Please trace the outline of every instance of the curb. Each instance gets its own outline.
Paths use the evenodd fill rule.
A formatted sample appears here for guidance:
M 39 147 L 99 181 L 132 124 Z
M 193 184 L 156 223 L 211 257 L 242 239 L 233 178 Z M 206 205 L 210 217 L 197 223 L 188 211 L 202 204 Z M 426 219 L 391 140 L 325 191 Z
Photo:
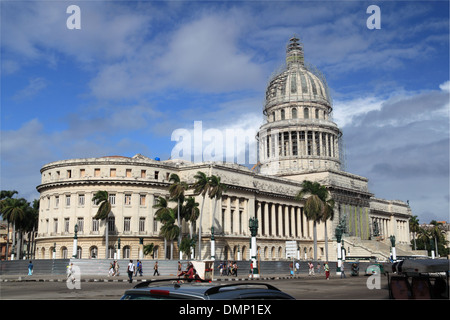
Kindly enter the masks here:
M 260 280 L 267 281 L 271 280 L 292 279 L 299 279 L 301 276 L 267 276 L 256 278 L 248 278 L 243 277 L 231 278 L 213 278 L 212 282 L 223 282 L 244 281 L 256 281 Z M 0 279 L 0 283 L 3 282 L 63 282 L 67 282 L 67 279 L 63 278 L 47 278 L 49 279 L 41 278 L 23 278 L 19 276 L 18 278 Z M 80 280 L 80 282 L 106 282 L 110 283 L 115 282 L 129 282 L 129 279 L 116 279 L 94 278 L 85 278 Z M 153 280 L 155 279 L 133 279 L 132 283 L 144 282 Z

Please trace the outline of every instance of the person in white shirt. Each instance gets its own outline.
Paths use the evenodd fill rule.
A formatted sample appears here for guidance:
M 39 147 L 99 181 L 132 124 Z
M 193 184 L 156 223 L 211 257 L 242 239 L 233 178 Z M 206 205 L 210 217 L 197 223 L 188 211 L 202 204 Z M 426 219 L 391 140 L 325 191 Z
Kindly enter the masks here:
M 129 279 L 129 283 L 132 283 L 132 279 L 135 268 L 135 265 L 133 264 L 133 260 L 130 260 L 130 262 L 127 267 L 127 270 Z

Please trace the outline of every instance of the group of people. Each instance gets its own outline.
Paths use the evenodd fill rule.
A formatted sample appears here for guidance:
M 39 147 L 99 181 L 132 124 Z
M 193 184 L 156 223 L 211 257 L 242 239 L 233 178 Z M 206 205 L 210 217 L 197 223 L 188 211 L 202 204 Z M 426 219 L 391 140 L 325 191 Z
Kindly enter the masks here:
M 185 279 L 192 281 L 193 280 L 200 280 L 200 278 L 196 270 L 191 262 L 188 263 L 186 270 L 183 271 L 182 269 L 182 265 L 180 261 L 178 261 L 178 271 L 177 275 L 179 278 L 182 277 Z
M 238 266 L 236 262 L 237 261 L 229 261 L 228 263 L 224 261 L 222 261 L 219 265 L 218 267 L 220 275 L 224 276 L 228 276 L 233 275 L 237 277 L 238 273 Z
M 319 275 L 321 272 L 321 265 L 319 261 L 317 264 L 315 269 L 314 265 L 310 260 L 308 263 L 308 272 L 309 276 L 313 276 L 315 275 L 315 271 L 314 270 L 316 269 L 316 271 Z M 328 281 L 329 279 L 330 273 L 330 269 L 327 261 L 326 263 L 323 263 L 323 268 L 325 272 L 325 276 Z M 296 262 L 296 269 L 297 273 L 299 272 L 299 268 L 300 268 L 299 262 Z

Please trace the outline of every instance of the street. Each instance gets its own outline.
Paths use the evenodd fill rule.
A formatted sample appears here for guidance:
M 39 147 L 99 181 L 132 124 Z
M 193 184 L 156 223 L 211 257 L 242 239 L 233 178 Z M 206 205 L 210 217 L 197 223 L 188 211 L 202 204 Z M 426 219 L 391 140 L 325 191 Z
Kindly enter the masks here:
M 331 276 L 330 280 L 326 280 L 323 275 L 317 275 L 313 276 L 303 276 L 299 278 L 289 279 L 257 280 L 248 281 L 244 280 L 239 281 L 239 283 L 244 282 L 250 284 L 257 281 L 263 282 L 267 282 L 285 292 L 300 300 L 379 300 L 388 299 L 387 279 L 386 276 L 379 276 L 379 288 L 369 289 L 367 283 L 373 287 L 370 277 L 366 276 L 350 277 L 341 279 L 337 276 Z M 78 283 L 79 289 L 68 287 L 65 281 L 47 281 L 43 282 L 35 281 L 19 281 L 14 282 L 0 282 L 0 300 L 118 300 L 126 290 L 134 286 L 136 283 L 130 284 L 124 281 L 96 282 L 83 282 Z M 230 284 L 230 281 L 214 281 L 213 284 Z

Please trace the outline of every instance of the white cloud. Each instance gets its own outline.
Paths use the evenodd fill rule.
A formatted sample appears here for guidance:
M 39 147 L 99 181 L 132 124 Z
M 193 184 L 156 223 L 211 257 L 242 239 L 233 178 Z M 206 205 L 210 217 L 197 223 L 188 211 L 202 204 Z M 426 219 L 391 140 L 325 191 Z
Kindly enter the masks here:
M 38 78 L 34 78 L 30 79 L 28 85 L 24 88 L 18 91 L 12 98 L 14 100 L 27 100 L 31 98 L 47 87 L 48 83 L 48 81 L 41 77 L 36 77 Z

